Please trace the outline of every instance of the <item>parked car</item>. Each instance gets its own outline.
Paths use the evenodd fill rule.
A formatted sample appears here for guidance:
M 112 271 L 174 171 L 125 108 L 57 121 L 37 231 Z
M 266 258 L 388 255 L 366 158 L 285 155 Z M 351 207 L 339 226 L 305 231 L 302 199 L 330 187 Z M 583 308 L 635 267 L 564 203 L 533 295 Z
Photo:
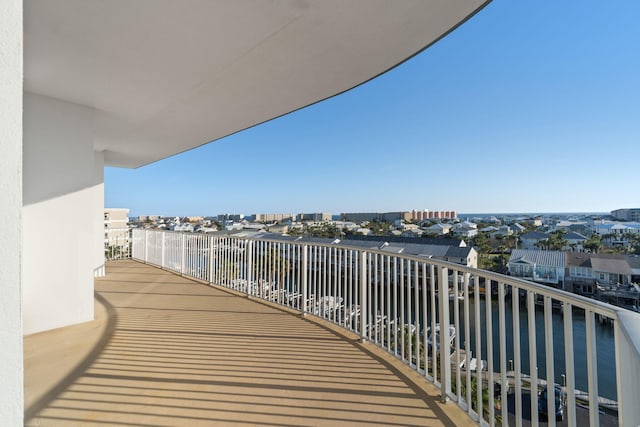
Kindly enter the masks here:
M 565 409 L 566 405 L 566 393 L 559 387 L 554 387 L 555 395 L 555 414 L 556 420 L 564 420 Z M 544 417 L 548 417 L 548 400 L 547 386 L 539 392 L 538 399 L 538 413 Z

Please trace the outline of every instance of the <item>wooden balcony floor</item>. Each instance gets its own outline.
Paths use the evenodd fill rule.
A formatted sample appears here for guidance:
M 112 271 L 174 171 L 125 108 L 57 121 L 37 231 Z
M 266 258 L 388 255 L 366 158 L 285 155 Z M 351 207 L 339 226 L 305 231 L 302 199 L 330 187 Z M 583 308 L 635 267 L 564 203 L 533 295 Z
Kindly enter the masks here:
M 162 270 L 133 261 L 118 261 L 107 264 L 107 276 L 96 280 L 96 321 L 25 337 L 25 423 L 30 426 L 77 426 L 134 425 L 138 426 L 219 425 L 310 426 L 375 425 L 384 426 L 475 425 L 455 404 L 440 404 L 437 390 L 404 365 L 371 344 L 359 344 L 355 337 L 321 321 L 296 315 L 279 308 L 189 280 Z

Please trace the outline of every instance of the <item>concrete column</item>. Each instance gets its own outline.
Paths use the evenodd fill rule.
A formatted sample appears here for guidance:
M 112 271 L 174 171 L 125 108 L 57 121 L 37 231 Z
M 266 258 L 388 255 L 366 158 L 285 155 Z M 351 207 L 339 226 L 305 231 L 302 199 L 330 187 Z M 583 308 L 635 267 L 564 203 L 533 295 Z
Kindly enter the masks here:
M 103 277 L 105 274 L 104 264 L 105 260 L 104 239 L 105 235 L 104 222 L 104 152 L 94 152 L 94 165 L 93 172 L 94 176 L 93 181 L 94 183 L 92 193 L 91 219 L 93 224 L 95 242 L 92 245 L 92 255 L 93 257 L 92 266 L 94 270 L 94 277 Z
M 93 127 L 94 111 L 89 108 L 47 97 L 25 93 L 24 100 L 23 192 L 23 327 L 27 334 L 93 320 L 93 276 L 99 274 L 104 262 L 103 257 L 103 156 L 93 150 Z
M 21 302 L 22 214 L 22 152 L 23 30 L 22 26 L 23 18 L 21 0 L 0 1 L 0 84 L 0 187 L 0 303 L 0 419 L 3 426 L 23 426 L 23 366 Z

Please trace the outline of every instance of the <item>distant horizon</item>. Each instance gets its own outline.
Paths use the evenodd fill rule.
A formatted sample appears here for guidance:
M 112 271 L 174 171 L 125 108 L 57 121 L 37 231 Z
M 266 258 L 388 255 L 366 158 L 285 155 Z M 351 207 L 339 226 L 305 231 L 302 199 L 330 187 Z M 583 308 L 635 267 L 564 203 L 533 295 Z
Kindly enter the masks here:
M 297 214 L 328 213 L 335 217 L 345 213 L 374 213 L 397 212 L 411 212 L 411 210 L 374 211 L 364 211 L 342 212 L 336 213 L 324 211 L 303 211 L 281 212 L 253 212 L 248 214 L 240 212 L 222 212 L 210 215 L 201 214 L 185 215 L 180 215 L 168 214 L 168 215 L 149 213 L 137 214 L 133 215 L 130 209 L 130 217 L 148 216 L 175 217 L 215 217 L 219 215 L 238 215 L 251 216 L 257 214 L 276 214 L 285 213 Z M 481 216 L 545 216 L 553 215 L 560 216 L 566 216 L 573 215 L 578 216 L 599 215 L 610 215 L 614 209 L 610 211 L 574 212 L 491 212 L 457 213 L 458 218 L 464 217 Z M 106 207 L 105 209 L 128 209 L 126 208 Z

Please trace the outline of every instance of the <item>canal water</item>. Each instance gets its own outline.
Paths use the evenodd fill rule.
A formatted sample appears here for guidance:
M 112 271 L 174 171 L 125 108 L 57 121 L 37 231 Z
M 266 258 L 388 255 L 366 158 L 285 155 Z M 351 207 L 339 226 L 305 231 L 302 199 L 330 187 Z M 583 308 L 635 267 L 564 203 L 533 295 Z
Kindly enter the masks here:
M 597 354 L 598 394 L 602 397 L 616 400 L 616 374 L 614 333 L 612 325 L 596 323 L 596 342 Z M 583 311 L 575 309 L 573 313 L 573 328 L 574 362 L 576 389 L 588 391 L 587 355 L 586 346 L 586 323 Z M 566 374 L 563 318 L 559 310 L 554 310 L 552 319 L 555 383 L 563 385 L 563 374 Z M 480 300 L 481 323 L 482 359 L 487 360 L 486 335 L 486 302 L 491 306 L 494 371 L 499 371 L 499 340 L 498 301 L 494 299 L 490 301 Z M 538 378 L 546 379 L 546 366 L 543 307 L 536 305 L 536 358 L 538 369 Z M 530 375 L 528 320 L 528 313 L 522 301 L 519 312 L 521 365 L 523 373 Z M 513 313 L 510 298 L 505 301 L 505 316 L 507 344 L 507 369 L 511 370 L 509 360 L 513 360 Z M 474 315 L 476 302 L 472 297 L 469 301 L 470 321 L 470 349 L 475 350 L 475 322 Z M 463 329 L 463 301 L 460 305 L 461 320 L 460 324 Z M 464 331 L 460 330 L 461 347 L 465 341 Z
M 499 334 L 499 305 L 497 299 L 486 300 L 482 297 L 479 302 L 480 306 L 481 355 L 475 354 L 475 304 L 478 303 L 470 292 L 469 304 L 470 338 L 468 347 L 464 334 L 464 301 L 459 301 L 460 316 L 458 332 L 462 349 L 466 347 L 473 352 L 473 357 L 482 360 L 487 360 L 486 306 L 490 305 L 492 313 L 493 369 L 497 373 L 500 369 Z M 614 332 L 612 325 L 596 323 L 596 334 L 598 393 L 601 397 L 617 400 Z M 573 331 L 575 384 L 577 390 L 588 391 L 586 339 L 586 323 L 583 310 L 573 309 Z M 564 338 L 564 323 L 561 311 L 556 309 L 552 315 L 554 367 L 554 383 L 564 385 L 563 374 L 566 374 Z M 545 332 L 543 308 L 536 305 L 535 314 L 537 377 L 546 380 Z M 528 321 L 528 316 L 525 301 L 521 299 L 519 312 L 520 334 L 521 372 L 530 376 Z M 507 370 L 512 370 L 513 350 L 513 316 L 511 296 L 507 296 L 504 303 L 505 311 L 506 341 L 506 360 Z M 410 292 L 415 298 L 415 290 L 406 287 L 404 291 L 405 315 L 404 323 L 415 323 L 416 314 L 413 306 L 409 309 L 407 297 Z M 346 306 L 359 304 L 357 293 L 350 295 L 341 295 Z M 292 278 L 286 278 L 284 287 L 290 291 L 297 289 Z M 376 312 L 384 314 L 385 310 L 379 298 Z M 424 325 L 421 306 L 417 312 L 420 325 Z M 449 311 L 452 324 L 454 315 L 454 302 L 451 302 Z M 378 286 L 378 292 L 381 297 L 385 292 L 385 286 Z M 310 292 L 318 291 L 317 297 L 325 296 L 320 289 L 311 289 Z M 419 306 L 422 300 L 422 290 L 418 290 Z M 430 302 L 426 310 L 431 313 Z M 430 301 L 429 293 L 426 301 Z M 330 291 L 325 295 L 331 295 Z
M 480 299 L 481 356 L 476 354 L 475 331 L 475 301 L 471 292 L 469 300 L 470 341 L 467 347 L 464 331 L 464 301 L 459 301 L 460 318 L 457 333 L 460 337 L 460 347 L 471 350 L 474 358 L 487 361 L 487 344 L 486 311 L 487 303 L 491 308 L 492 320 L 493 368 L 494 372 L 500 371 L 499 330 L 499 305 L 496 297 L 490 300 Z M 598 389 L 599 396 L 617 401 L 614 330 L 611 324 L 602 324 L 596 321 L 596 346 Z M 573 331 L 575 386 L 577 390 L 588 391 L 587 355 L 586 346 L 586 322 L 583 310 L 574 309 L 572 318 L 573 322 Z M 554 366 L 554 383 L 564 386 L 566 371 L 564 337 L 564 321 L 560 309 L 554 309 L 552 313 L 552 323 Z M 546 362 L 544 316 L 543 306 L 535 305 L 535 318 L 537 377 L 546 380 Z M 521 300 L 519 306 L 521 373 L 530 375 L 528 314 L 525 301 Z M 505 311 L 506 341 L 506 362 L 507 370 L 513 370 L 515 363 L 510 363 L 514 358 L 513 314 L 511 296 L 507 296 L 504 303 Z M 409 311 L 408 300 L 405 299 L 405 323 L 415 323 L 416 316 L 413 305 Z M 450 302 L 449 312 L 452 325 L 454 317 L 454 302 Z M 424 325 L 422 317 L 422 308 L 418 308 L 419 325 Z M 418 300 L 421 307 L 422 290 L 418 290 Z M 384 312 L 384 307 L 378 306 L 378 312 Z M 426 309 L 431 312 L 430 302 Z M 411 289 L 412 298 L 416 295 Z M 381 286 L 379 292 L 385 292 Z M 426 301 L 430 301 L 429 293 Z M 411 311 L 410 319 L 407 314 Z

